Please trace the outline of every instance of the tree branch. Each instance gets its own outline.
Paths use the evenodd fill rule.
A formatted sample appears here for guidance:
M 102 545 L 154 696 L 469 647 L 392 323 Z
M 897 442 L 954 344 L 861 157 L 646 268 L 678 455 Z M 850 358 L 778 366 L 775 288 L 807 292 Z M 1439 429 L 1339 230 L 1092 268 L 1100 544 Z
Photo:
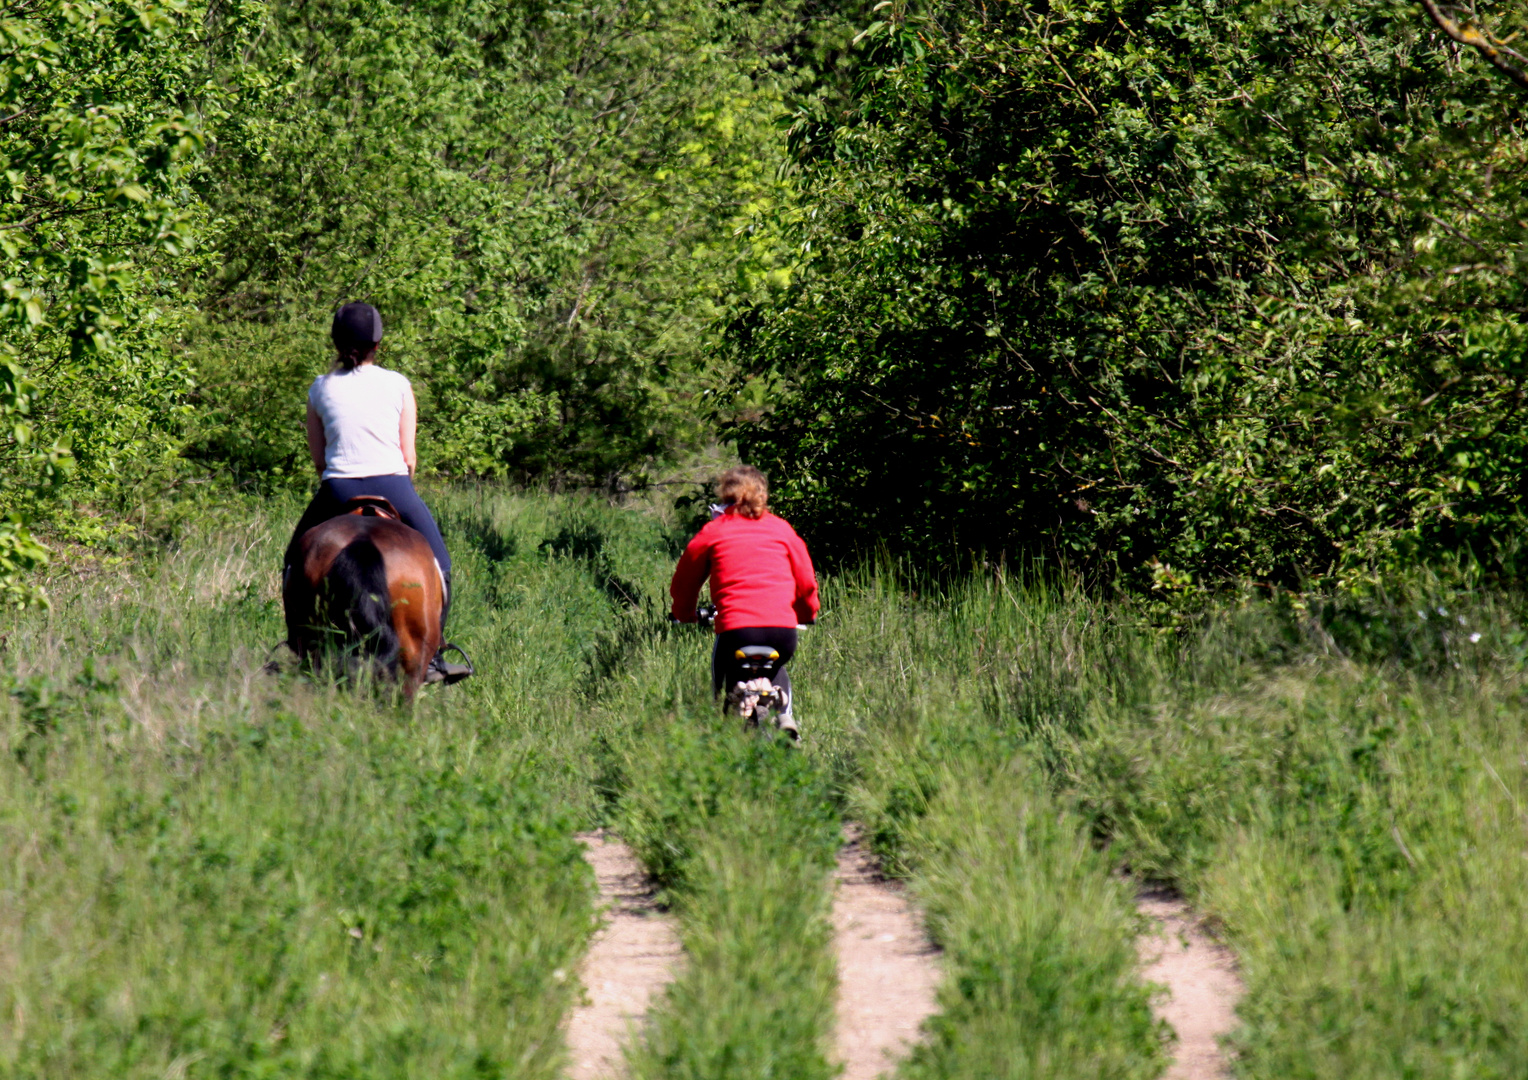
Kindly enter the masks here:
M 1528 91 L 1528 72 L 1515 66 L 1507 57 L 1518 55 L 1511 50 L 1503 48 L 1487 34 L 1469 25 L 1461 26 L 1445 15 L 1435 0 L 1421 0 L 1421 4 L 1433 22 L 1451 38 L 1457 42 L 1474 48 L 1490 63 L 1521 88 Z

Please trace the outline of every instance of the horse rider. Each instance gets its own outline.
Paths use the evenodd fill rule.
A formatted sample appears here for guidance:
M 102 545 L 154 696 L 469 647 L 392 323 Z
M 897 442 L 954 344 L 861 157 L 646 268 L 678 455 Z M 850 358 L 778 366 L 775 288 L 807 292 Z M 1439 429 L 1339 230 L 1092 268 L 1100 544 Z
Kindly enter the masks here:
M 745 465 L 725 471 L 718 482 L 719 511 L 687 545 L 671 580 L 672 616 L 680 622 L 696 622 L 699 587 L 709 579 L 711 601 L 717 608 L 712 668 L 713 695 L 722 693 L 730 660 L 744 646 L 769 646 L 779 654 L 768 674 L 784 700 L 783 712 L 775 718 L 780 728 L 795 737 L 799 732 L 793 715 L 790 679 L 785 667 L 798 647 L 798 624 L 813 624 L 820 608 L 814 568 L 804 542 L 787 522 L 767 511 L 768 481 L 758 469 Z
M 417 404 L 408 378 L 375 364 L 384 329 L 379 311 L 368 303 L 352 302 L 341 307 L 335 315 L 330 333 L 337 353 L 333 368 L 315 379 L 307 396 L 306 431 L 312 463 L 320 478 L 319 488 L 298 523 L 284 559 L 283 581 L 299 557 L 299 539 L 311 528 L 340 514 L 349 500 L 364 495 L 385 497 L 400 514 L 402 522 L 422 534 L 431 548 L 443 579 L 442 640 L 452 598 L 450 558 L 433 516 L 411 483 L 416 464 Z M 452 683 L 471 675 L 472 665 L 447 662 L 441 653 L 457 647 L 445 644 L 432 660 L 426 681 Z

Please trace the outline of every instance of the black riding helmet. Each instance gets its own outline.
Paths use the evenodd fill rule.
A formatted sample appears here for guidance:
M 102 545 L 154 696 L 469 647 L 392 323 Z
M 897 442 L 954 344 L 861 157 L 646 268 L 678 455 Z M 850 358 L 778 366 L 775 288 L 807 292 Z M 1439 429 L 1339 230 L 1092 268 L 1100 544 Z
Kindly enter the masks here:
M 336 347 L 342 351 L 370 348 L 380 342 L 383 336 L 383 323 L 379 312 L 372 305 L 362 302 L 351 302 L 340 308 L 335 314 L 331 330 L 331 337 Z

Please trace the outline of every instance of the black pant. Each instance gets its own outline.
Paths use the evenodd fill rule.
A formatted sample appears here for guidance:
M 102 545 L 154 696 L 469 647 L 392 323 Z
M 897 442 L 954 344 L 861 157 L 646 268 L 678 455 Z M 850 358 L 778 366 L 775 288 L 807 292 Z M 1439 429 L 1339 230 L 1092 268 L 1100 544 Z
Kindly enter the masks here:
M 795 627 L 751 627 L 724 631 L 716 635 L 712 664 L 713 694 L 720 695 L 725 687 L 739 680 L 742 674 L 737 670 L 736 650 L 746 646 L 769 646 L 780 654 L 769 669 L 769 678 L 774 685 L 784 690 L 789 701 L 791 685 L 785 666 L 793 656 L 798 644 L 798 633 Z
M 429 544 L 443 574 L 450 577 L 451 562 L 440 532 L 428 508 L 420 498 L 407 474 L 363 478 L 331 478 L 322 482 L 296 527 L 285 557 L 285 565 L 291 565 L 296 559 L 299 539 L 308 530 L 338 515 L 349 500 L 362 495 L 384 496 L 398 511 L 403 523 L 421 533 Z

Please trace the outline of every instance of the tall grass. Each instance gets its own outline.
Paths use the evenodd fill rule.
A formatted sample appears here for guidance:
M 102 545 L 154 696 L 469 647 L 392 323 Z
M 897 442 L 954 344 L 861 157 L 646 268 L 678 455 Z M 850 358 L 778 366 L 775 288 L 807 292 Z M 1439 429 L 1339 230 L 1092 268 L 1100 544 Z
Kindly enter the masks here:
M 1135 970 L 1129 885 L 1117 872 L 1176 885 L 1218 921 L 1247 978 L 1235 1070 L 1244 1076 L 1528 1075 L 1528 920 L 1523 919 L 1528 758 L 1523 675 L 1528 639 L 1510 597 L 1429 595 L 1336 603 L 1232 605 L 1168 632 L 1068 587 L 988 574 L 936 590 L 883 573 L 826 580 L 823 624 L 806 635 L 794 666 L 801 750 L 736 732 L 709 702 L 705 637 L 665 623 L 665 584 L 683 534 L 661 509 L 484 490 L 438 492 L 434 501 L 459 569 L 452 633 L 477 659 L 480 676 L 402 709 L 386 695 L 261 674 L 265 651 L 282 633 L 274 569 L 295 505 L 219 517 L 212 506 L 177 537 L 53 586 L 54 612 L 16 616 L 5 632 L 0 710 L 0 1074 L 15 1076 L 556 1076 L 562 1064 L 559 1022 L 579 991 L 572 971 L 593 927 L 590 878 L 572 838 L 576 829 L 612 824 L 636 847 L 680 915 L 688 961 L 630 1059 L 637 1076 L 829 1076 L 833 986 L 826 889 L 841 820 L 858 818 L 888 870 L 908 876 L 946 957 L 940 1011 L 902 1076 L 1149 1077 L 1162 1068 L 1162 1038 Z
M 743 797 L 723 804 L 720 815 L 698 830 L 678 898 L 686 965 L 650 1018 L 648 1032 L 630 1051 L 631 1075 L 642 1080 L 765 1080 L 777 1077 L 828 1080 L 837 1073 L 829 1059 L 835 976 L 830 940 L 827 881 L 837 832 L 803 837 L 794 808 Z
M 480 676 L 402 709 L 383 691 L 354 691 L 259 673 L 267 646 L 281 636 L 274 565 L 296 508 L 195 525 L 175 542 L 81 583 L 58 582 L 53 615 L 23 620 L 12 632 L 12 664 L 0 785 L 7 852 L 4 968 L 0 1059 L 12 1075 L 557 1075 L 563 1058 L 558 1025 L 577 992 L 575 964 L 592 928 L 589 878 L 572 835 L 593 824 L 619 823 L 649 859 L 682 914 L 689 962 L 643 1045 L 645 1075 L 826 1077 L 833 977 L 823 888 L 840 826 L 829 785 L 808 758 L 721 726 L 709 703 L 684 705 L 691 685 L 704 692 L 705 637 L 667 625 L 665 589 L 678 539 L 659 514 L 618 510 L 598 502 L 469 490 L 438 493 L 434 505 L 455 556 L 458 593 L 450 634 L 477 658 Z M 666 857 L 649 841 L 660 818 L 675 847 Z M 709 810 L 687 803 L 695 789 L 710 790 Z
M 1095 614 L 1047 591 L 1014 594 L 977 587 L 919 602 L 884 575 L 836 583 L 819 646 L 806 654 L 796 676 L 803 715 L 832 717 L 824 743 L 846 785 L 849 804 L 886 869 L 909 876 L 933 937 L 945 950 L 939 1013 L 926 1025 L 926 1037 L 897 1075 L 922 1078 L 1152 1077 L 1162 1069 L 1164 1031 L 1151 1017 L 1148 989 L 1137 979 L 1136 920 L 1125 884 L 1112 874 L 1110 860 L 1090 844 L 1085 821 L 1054 795 L 1034 747 L 1035 720 L 997 704 L 993 679 L 1040 665 L 1065 666 Z
M 556 537 L 588 516 L 584 504 L 463 492 L 441 498 L 438 511 L 456 541 L 459 594 L 452 633 L 480 658 L 481 676 L 403 711 L 386 692 L 350 691 L 260 672 L 267 648 L 282 635 L 275 567 L 295 507 L 202 523 L 167 547 L 53 586 L 55 611 L 22 619 L 9 631 L 0 768 L 0 1070 L 15 1076 L 557 1076 L 561 1070 L 560 1019 L 579 991 L 572 973 L 592 927 L 591 878 L 572 835 L 600 806 L 586 773 L 585 683 L 612 620 L 612 605 L 579 556 L 556 550 Z
M 1148 706 L 1105 710 L 1060 749 L 1061 777 L 1123 862 L 1175 882 L 1223 921 L 1250 985 L 1238 1047 L 1244 1076 L 1523 1076 L 1528 1072 L 1528 925 L 1525 915 L 1528 765 L 1522 677 L 1508 613 L 1466 598 L 1437 665 L 1363 658 L 1360 647 L 1331 652 L 1326 641 L 1293 663 L 1235 662 L 1227 656 L 1247 652 L 1240 627 L 1218 627 L 1193 644 L 1192 664 L 1162 663 Z M 1219 656 L 1226 670 L 1209 681 L 1202 668 Z M 1385 620 L 1417 620 L 1414 611 L 1382 613 Z
M 1075 592 L 988 577 L 916 604 L 881 577 L 855 583 L 837 599 L 832 655 L 807 654 L 798 672 L 803 706 L 844 718 L 835 740 L 857 808 L 890 866 L 910 872 L 947 944 L 960 995 L 932 1027 L 933 1042 L 904 1068 L 907 1075 L 957 1075 L 934 1063 L 956 1042 L 946 1032 L 981 996 L 966 993 L 965 957 L 980 957 L 983 978 L 1030 979 L 1034 960 L 1019 944 L 988 952 L 943 921 L 1002 873 L 984 868 L 980 887 L 947 870 L 979 865 L 982 835 L 1033 846 L 1025 805 L 1048 805 L 1022 778 L 1041 776 L 1049 797 L 1095 844 L 1106 863 L 1179 887 L 1220 924 L 1237 953 L 1249 988 L 1235 1042 L 1237 1074 L 1251 1077 L 1444 1075 L 1521 1076 L 1528 1072 L 1528 922 L 1523 917 L 1528 746 L 1523 703 L 1524 638 L 1515 603 L 1504 597 L 1416 595 L 1304 605 L 1247 604 L 1212 612 L 1192 628 L 1165 632 Z M 1090 965 L 1069 952 L 1070 929 L 1090 923 L 1095 960 L 1122 942 L 1119 902 L 1101 892 L 1096 869 L 1075 879 L 1095 897 L 1067 896 L 1044 933 L 1080 980 Z M 1034 999 L 1056 1002 L 1057 1038 L 1074 1039 L 1105 1018 L 1136 1051 L 1146 1051 L 1126 990 L 1103 1012 L 1033 988 Z M 1043 881 L 1061 865 L 1053 854 L 1031 852 L 1001 897 L 983 897 L 970 924 L 995 939 L 1027 876 Z M 1094 967 L 1103 994 L 1129 965 L 1115 948 L 1116 967 Z M 1019 778 L 994 790 L 989 763 L 1004 760 Z M 964 1048 L 997 1039 L 971 1029 Z

